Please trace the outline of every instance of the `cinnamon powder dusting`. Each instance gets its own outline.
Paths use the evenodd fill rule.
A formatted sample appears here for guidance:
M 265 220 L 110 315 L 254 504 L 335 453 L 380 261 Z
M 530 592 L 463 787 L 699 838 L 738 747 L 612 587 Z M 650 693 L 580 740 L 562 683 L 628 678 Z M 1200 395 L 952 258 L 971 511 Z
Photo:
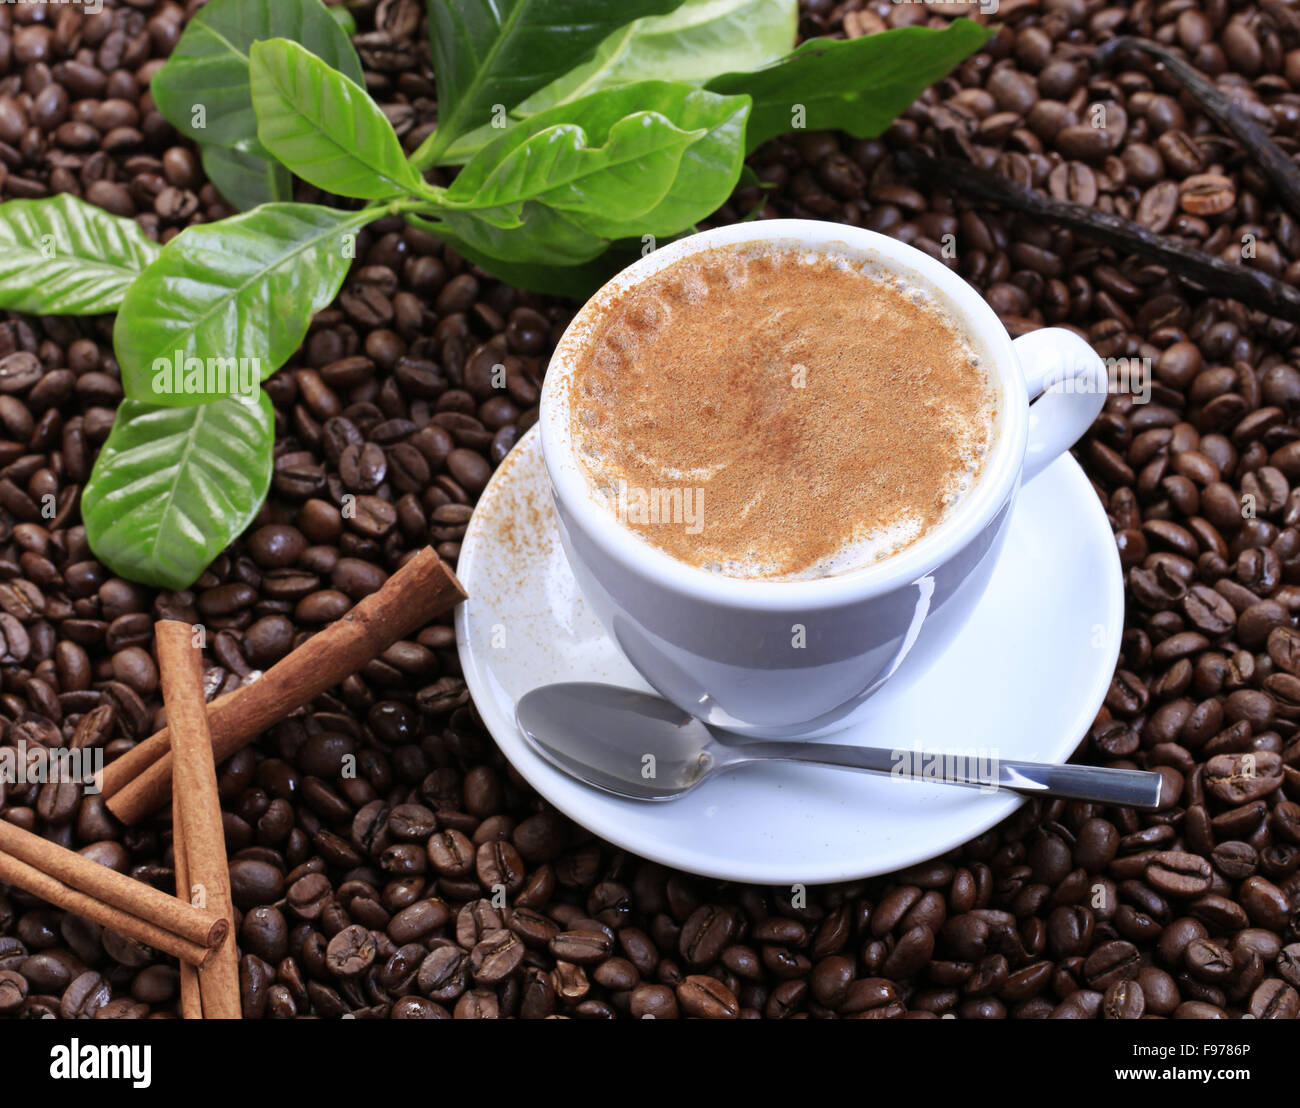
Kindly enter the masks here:
M 678 262 L 608 302 L 576 367 L 569 395 L 572 436 L 593 492 L 622 523 L 682 562 L 732 576 L 775 579 L 820 576 L 857 569 L 899 551 L 937 524 L 974 484 L 992 441 L 996 394 L 968 343 L 943 313 L 898 282 L 866 274 L 847 257 L 775 249 L 717 248 Z

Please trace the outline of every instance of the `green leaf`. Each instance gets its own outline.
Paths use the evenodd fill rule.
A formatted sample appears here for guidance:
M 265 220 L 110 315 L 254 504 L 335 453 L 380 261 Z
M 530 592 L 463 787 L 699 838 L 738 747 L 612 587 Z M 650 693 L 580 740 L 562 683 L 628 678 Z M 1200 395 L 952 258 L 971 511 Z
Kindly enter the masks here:
M 648 234 L 661 238 L 678 234 L 715 212 L 730 196 L 736 186 L 743 166 L 746 126 L 750 111 L 749 97 L 728 97 L 717 113 L 705 90 L 693 90 L 682 95 L 680 121 L 683 126 L 705 127 L 705 135 L 685 151 L 676 180 L 656 206 L 636 221 L 641 227 L 631 232 L 636 238 Z
M 572 266 L 590 261 L 605 251 L 612 240 L 583 229 L 570 215 L 531 202 L 523 207 L 518 223 L 504 229 L 480 217 L 480 213 L 438 210 L 439 226 L 466 243 L 470 249 L 485 255 L 526 265 L 549 266 Z
M 533 115 L 600 90 L 650 80 L 702 84 L 714 76 L 731 71 L 756 69 L 782 58 L 796 43 L 798 0 L 689 0 L 667 15 L 642 18 L 612 34 L 597 49 L 594 57 L 523 101 L 511 114 Z
M 214 558 L 252 521 L 266 495 L 273 471 L 274 413 L 268 396 L 259 389 L 256 397 L 232 397 L 187 408 L 160 407 L 126 399 L 120 403 L 113 426 L 82 495 L 81 510 L 89 543 L 97 558 L 119 576 L 148 585 L 175 590 L 189 588 Z
M 515 221 L 502 226 L 518 225 L 518 213 L 525 202 L 534 201 L 558 211 L 568 212 L 594 233 L 616 238 L 628 222 L 658 204 L 671 185 L 686 147 L 704 134 L 702 130 L 682 130 L 658 112 L 638 112 L 618 120 L 602 137 L 589 137 L 579 125 L 565 124 L 545 129 L 515 148 L 475 190 L 452 187 L 447 196 L 448 205 L 510 211 Z
M 668 12 L 680 5 L 683 0 L 618 0 L 617 4 L 588 0 L 429 0 L 429 23 L 440 114 L 438 128 L 413 156 L 413 164 L 422 171 L 436 163 L 441 153 L 461 134 L 488 123 L 589 56 L 599 43 L 620 26 L 643 16 Z
M 229 149 L 205 144 L 199 148 L 205 174 L 229 204 L 242 211 L 247 211 L 261 204 L 292 200 L 292 175 L 254 140 Z
M 254 41 L 275 38 L 291 39 L 352 79 L 364 83 L 362 67 L 346 32 L 319 0 L 212 0 L 193 14 L 170 57 L 152 78 L 151 89 L 160 113 L 180 132 L 198 143 L 230 147 L 242 141 L 256 138 L 257 126 L 250 93 L 249 50 Z
M 846 41 L 818 38 L 807 41 L 781 61 L 753 73 L 734 72 L 713 79 L 705 86 L 715 92 L 751 95 L 754 105 L 748 128 L 747 146 L 750 151 L 775 136 L 792 130 L 802 109 L 802 126 L 809 130 L 842 130 L 858 138 L 873 137 L 884 131 L 927 87 L 944 76 L 987 41 L 992 32 L 962 17 L 941 30 L 917 27 L 901 28 Z
M 355 19 L 350 11 L 341 4 L 327 6 L 327 10 L 331 16 L 350 38 L 357 33 L 357 27 Z
M 749 104 L 745 97 L 724 98 L 681 83 L 646 82 L 590 95 L 517 123 L 473 158 L 446 192 L 445 209 L 473 210 L 477 217 L 505 230 L 524 225 L 537 207 L 549 209 L 586 232 L 605 238 L 672 234 L 714 210 L 727 197 L 739 173 L 744 116 Z M 697 159 L 686 158 L 706 138 L 710 141 Z M 509 249 L 487 251 L 505 259 L 513 256 Z
M 644 17 L 614 32 L 599 45 L 592 59 L 565 74 L 527 98 L 509 113 L 515 119 L 522 119 L 601 90 L 646 80 L 677 81 L 698 85 L 724 72 L 757 69 L 786 55 L 796 43 L 798 0 L 688 0 L 668 15 Z M 463 164 L 501 132 L 489 124 L 478 128 L 455 141 L 439 160 L 444 164 Z
M 369 199 L 385 199 L 423 191 L 424 182 L 408 163 L 392 125 L 367 91 L 297 44 L 282 38 L 252 44 L 250 55 L 251 86 L 260 142 L 273 156 L 304 180 L 337 195 Z
M 412 216 L 409 222 L 438 238 L 467 260 L 514 287 L 584 301 L 611 277 L 637 256 L 631 249 L 620 251 L 617 244 L 611 248 L 602 241 L 600 255 L 588 261 L 571 265 L 561 265 L 508 260 L 488 254 L 460 236 L 445 222 L 438 223 Z M 624 253 L 630 254 L 624 261 Z
M 206 381 L 190 384 L 188 359 L 242 359 L 259 364 L 263 380 L 281 366 L 301 344 L 312 315 L 333 300 L 349 269 L 348 232 L 375 217 L 375 211 L 347 212 L 309 204 L 276 203 L 211 224 L 193 225 L 174 238 L 128 290 L 114 326 L 114 345 L 127 397 L 165 406 L 193 405 L 225 395 L 231 390 L 208 387 Z M 170 379 L 170 366 L 179 364 L 187 373 L 183 388 Z
M 9 201 L 0 206 L 0 308 L 37 314 L 91 315 L 113 311 L 119 306 L 128 285 L 159 255 L 161 247 L 149 240 L 137 222 L 116 216 L 66 193 L 43 199 Z

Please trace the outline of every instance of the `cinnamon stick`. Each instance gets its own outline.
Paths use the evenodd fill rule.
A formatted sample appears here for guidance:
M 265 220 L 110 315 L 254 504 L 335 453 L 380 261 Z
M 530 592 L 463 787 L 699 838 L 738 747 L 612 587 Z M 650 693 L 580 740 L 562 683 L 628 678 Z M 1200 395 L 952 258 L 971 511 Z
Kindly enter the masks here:
M 162 932 L 170 933 L 186 941 L 190 948 L 206 950 L 219 944 L 228 934 L 228 924 L 215 913 L 199 908 L 122 874 L 6 821 L 0 819 L 0 852 L 47 876 L 60 885 L 70 888 L 121 913 L 149 921 Z M 21 884 L 39 897 L 44 895 Z
M 392 644 L 457 605 L 466 595 L 459 581 L 431 548 L 423 549 L 387 581 L 381 589 L 360 601 L 353 609 L 292 652 L 255 681 L 213 701 L 206 710 L 216 758 L 220 762 L 253 740 L 264 730 L 358 670 Z M 121 822 L 132 825 L 167 802 L 172 770 L 168 731 L 164 728 L 104 768 L 100 784 L 109 809 Z
M 0 882 L 21 889 L 55 906 L 91 920 L 111 930 L 194 965 L 200 965 L 216 954 L 214 949 L 190 941 L 148 920 L 124 911 L 65 883 L 38 868 L 7 853 L 0 853 Z
M 181 1015 L 183 1019 L 202 1019 L 202 1008 L 198 972 L 197 968 L 185 962 L 181 962 L 179 968 Z M 175 882 L 178 894 L 183 895 L 192 888 L 185 851 L 183 833 L 174 790 L 173 795 L 173 846 Z
M 214 757 L 203 693 L 200 653 L 190 625 L 166 619 L 155 624 L 155 638 L 164 702 L 167 709 L 174 767 L 174 804 L 178 813 L 187 892 L 200 888 L 222 918 L 233 921 L 234 914 Z M 238 960 L 232 928 L 211 963 L 199 968 L 199 990 L 204 1017 L 216 1019 L 241 1019 Z

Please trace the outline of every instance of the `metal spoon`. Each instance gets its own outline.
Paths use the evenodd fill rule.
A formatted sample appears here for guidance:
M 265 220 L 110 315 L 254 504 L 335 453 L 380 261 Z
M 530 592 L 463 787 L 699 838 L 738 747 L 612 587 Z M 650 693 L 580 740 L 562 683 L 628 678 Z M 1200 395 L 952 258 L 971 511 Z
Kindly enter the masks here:
M 748 763 L 775 760 L 832 766 L 994 791 L 1006 790 L 1027 796 L 1061 797 L 1143 809 L 1158 808 L 1162 777 L 1152 772 L 922 753 L 916 750 L 861 747 L 810 741 L 756 741 L 715 730 L 658 696 L 626 688 L 594 683 L 558 683 L 532 689 L 517 702 L 516 719 L 529 745 L 549 763 L 583 783 L 624 798 L 653 801 L 679 798 L 720 771 Z

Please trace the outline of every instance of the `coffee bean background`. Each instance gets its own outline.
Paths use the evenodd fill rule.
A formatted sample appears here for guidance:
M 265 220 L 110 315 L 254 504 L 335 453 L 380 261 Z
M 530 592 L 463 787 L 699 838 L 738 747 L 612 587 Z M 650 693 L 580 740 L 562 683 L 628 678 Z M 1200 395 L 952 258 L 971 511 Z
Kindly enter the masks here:
M 1078 750 L 1085 761 L 1156 769 L 1167 779 L 1169 806 L 1153 815 L 1074 802 L 1035 802 L 957 851 L 885 878 L 800 890 L 729 885 L 669 871 L 600 842 L 546 806 L 501 759 L 466 695 L 449 620 L 425 628 L 219 768 L 247 1017 L 926 1018 L 1297 1018 L 1300 999 L 1300 369 L 1295 326 L 1199 293 L 1160 268 L 1018 217 L 978 210 L 954 184 L 898 176 L 890 154 L 919 143 L 1235 259 L 1295 282 L 1300 275 L 1300 223 L 1282 208 L 1254 163 L 1156 69 L 1095 70 L 1094 47 L 1118 33 L 1150 36 L 1180 49 L 1293 153 L 1300 139 L 1300 10 L 1293 2 L 1000 0 L 997 37 L 875 140 L 801 132 L 769 142 L 750 159 L 763 187 L 740 188 L 716 220 L 793 215 L 869 226 L 936 255 L 978 286 L 1014 334 L 1046 324 L 1074 326 L 1105 356 L 1153 359 L 1151 402 L 1116 393 L 1077 450 L 1114 527 L 1129 598 L 1121 659 L 1103 709 Z M 102 748 L 110 759 L 153 730 L 161 707 L 150 626 L 159 616 L 204 622 L 210 630 L 205 677 L 211 696 L 240 684 L 380 585 L 409 552 L 431 542 L 453 564 L 473 505 L 496 465 L 534 420 L 545 360 L 575 307 L 503 286 L 398 221 L 369 227 L 348 282 L 289 365 L 268 382 L 278 427 L 273 493 L 257 521 L 187 592 L 158 592 L 117 579 L 91 555 L 77 502 L 122 393 L 107 321 L 6 316 L 0 324 L 0 742 Z M 0 198 L 75 192 L 167 239 L 187 225 L 228 215 L 190 150 L 156 112 L 146 88 L 195 4 L 129 0 L 91 16 L 70 5 L 0 6 Z M 144 1019 L 177 1013 L 177 969 L 167 958 L 14 891 L 0 891 L 0 1015 Z M 124 829 L 98 799 L 58 785 L 0 786 L 3 817 L 170 892 L 173 884 L 168 815 Z M 422 2 L 384 0 L 354 5 L 368 85 L 411 150 L 437 119 Z M 800 33 L 851 36 L 970 13 L 970 7 L 805 0 Z

